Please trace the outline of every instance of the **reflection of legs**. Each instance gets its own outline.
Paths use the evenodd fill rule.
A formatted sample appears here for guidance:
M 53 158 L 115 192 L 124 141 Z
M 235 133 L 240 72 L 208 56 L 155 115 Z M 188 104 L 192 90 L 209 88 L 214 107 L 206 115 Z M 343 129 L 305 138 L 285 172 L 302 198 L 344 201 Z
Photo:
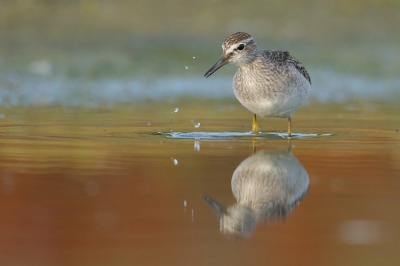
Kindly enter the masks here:
M 255 115 L 254 113 L 253 118 L 252 130 L 254 134 L 258 134 L 259 133 L 259 129 L 258 124 L 256 117 L 256 113 Z
M 291 137 L 291 117 L 288 117 L 288 137 Z
M 257 140 L 255 139 L 252 140 L 253 148 L 253 155 L 254 153 L 255 155 L 256 151 Z
M 288 152 L 291 152 L 291 138 L 289 138 L 288 141 L 288 150 L 287 148 Z

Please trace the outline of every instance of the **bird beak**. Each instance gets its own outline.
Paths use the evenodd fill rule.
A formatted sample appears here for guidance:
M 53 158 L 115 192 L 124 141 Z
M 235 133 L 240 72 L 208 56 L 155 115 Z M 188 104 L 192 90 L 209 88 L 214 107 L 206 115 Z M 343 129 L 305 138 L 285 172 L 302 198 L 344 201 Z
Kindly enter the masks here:
M 204 200 L 208 202 L 206 203 L 209 203 L 216 213 L 220 216 L 222 216 L 226 211 L 225 207 L 224 207 L 218 203 L 216 201 L 205 195 L 204 197 L 203 195 Z
M 228 57 L 225 57 L 225 55 L 222 55 L 214 65 L 205 73 L 204 77 L 208 78 L 210 76 L 216 71 L 223 66 L 229 63 Z

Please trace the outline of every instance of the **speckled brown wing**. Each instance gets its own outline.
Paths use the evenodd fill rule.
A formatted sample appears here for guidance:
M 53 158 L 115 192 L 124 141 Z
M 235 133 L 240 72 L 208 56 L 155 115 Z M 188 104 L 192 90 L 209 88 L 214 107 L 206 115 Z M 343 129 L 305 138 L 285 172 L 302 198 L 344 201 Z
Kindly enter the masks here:
M 265 57 L 275 63 L 282 66 L 282 65 L 289 64 L 293 65 L 310 83 L 311 85 L 311 79 L 308 73 L 303 65 L 294 57 L 289 54 L 290 53 L 286 51 L 274 50 L 267 50 L 263 51 Z

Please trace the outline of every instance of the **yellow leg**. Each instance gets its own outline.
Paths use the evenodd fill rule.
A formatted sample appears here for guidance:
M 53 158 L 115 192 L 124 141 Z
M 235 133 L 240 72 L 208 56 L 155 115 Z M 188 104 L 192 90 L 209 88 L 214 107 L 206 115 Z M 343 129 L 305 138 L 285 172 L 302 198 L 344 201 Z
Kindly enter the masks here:
M 258 123 L 256 117 L 256 113 L 255 115 L 254 113 L 253 118 L 252 130 L 254 134 L 258 134 L 259 130 Z
M 291 137 L 291 132 L 292 134 L 291 129 L 291 117 L 288 117 L 288 137 Z

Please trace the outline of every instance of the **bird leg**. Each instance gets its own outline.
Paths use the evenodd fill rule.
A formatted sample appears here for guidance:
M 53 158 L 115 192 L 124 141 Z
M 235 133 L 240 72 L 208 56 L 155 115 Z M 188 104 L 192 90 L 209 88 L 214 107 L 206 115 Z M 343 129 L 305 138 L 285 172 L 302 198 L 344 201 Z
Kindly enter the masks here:
M 253 133 L 257 135 L 259 132 L 259 128 L 258 123 L 256 118 L 256 114 L 253 114 L 253 120 L 252 129 Z
M 291 132 L 292 134 L 291 129 L 291 117 L 288 117 L 288 137 L 291 137 Z

